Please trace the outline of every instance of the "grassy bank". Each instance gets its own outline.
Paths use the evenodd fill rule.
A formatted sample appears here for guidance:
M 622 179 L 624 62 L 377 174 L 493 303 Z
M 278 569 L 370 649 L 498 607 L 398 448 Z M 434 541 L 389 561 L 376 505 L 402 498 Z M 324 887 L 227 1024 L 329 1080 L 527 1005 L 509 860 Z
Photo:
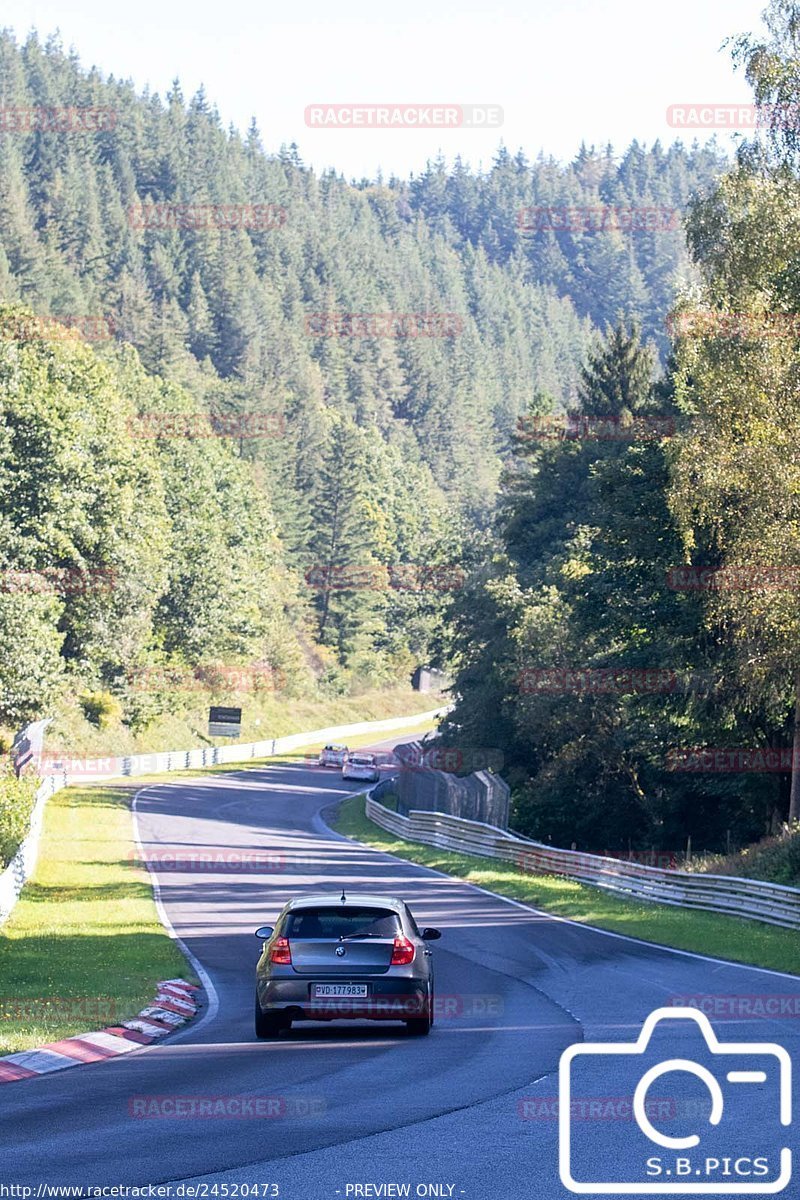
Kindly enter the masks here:
M 783 836 L 766 838 L 735 853 L 727 855 L 704 855 L 691 869 L 698 872 L 746 877 L 793 887 L 800 887 L 800 825 L 795 825 L 791 832 Z
M 630 900 L 556 876 L 526 874 L 509 864 L 405 841 L 371 823 L 364 814 L 364 796 L 355 797 L 342 803 L 335 824 L 338 831 L 365 844 L 437 870 L 559 916 L 667 946 L 800 975 L 800 940 L 796 932 L 741 919 Z
M 70 788 L 56 794 L 47 804 L 38 866 L 0 935 L 0 1052 L 7 1053 L 107 1025 L 132 1016 L 152 1000 L 156 981 L 179 976 L 197 982 L 176 944 L 168 938 L 158 918 L 147 871 L 135 866 L 130 801 L 132 791 L 129 787 L 95 786 L 86 789 Z
M 403 687 L 344 696 L 289 697 L 280 693 L 227 690 L 221 693 L 198 691 L 184 693 L 176 691 L 168 712 L 155 717 L 146 729 L 136 732 L 119 720 L 113 720 L 104 729 L 87 719 L 77 698 L 65 699 L 56 710 L 45 739 L 45 753 L 81 757 L 99 757 L 189 748 L 194 746 L 231 744 L 229 739 L 210 739 L 207 733 L 208 708 L 212 703 L 242 708 L 242 741 L 247 742 L 282 736 L 304 730 L 368 720 L 380 720 L 433 709 L 445 703 L 440 696 Z M 7 730 L 9 741 L 13 730 Z

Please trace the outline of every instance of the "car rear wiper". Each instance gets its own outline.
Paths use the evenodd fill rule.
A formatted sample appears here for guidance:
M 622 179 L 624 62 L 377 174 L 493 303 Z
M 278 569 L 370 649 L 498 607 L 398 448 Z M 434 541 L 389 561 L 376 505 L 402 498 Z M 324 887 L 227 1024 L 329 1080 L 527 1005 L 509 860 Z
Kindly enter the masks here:
M 339 940 L 340 942 L 349 940 L 362 939 L 374 937 L 379 937 L 384 935 L 363 931 L 356 931 L 356 932 L 339 936 Z

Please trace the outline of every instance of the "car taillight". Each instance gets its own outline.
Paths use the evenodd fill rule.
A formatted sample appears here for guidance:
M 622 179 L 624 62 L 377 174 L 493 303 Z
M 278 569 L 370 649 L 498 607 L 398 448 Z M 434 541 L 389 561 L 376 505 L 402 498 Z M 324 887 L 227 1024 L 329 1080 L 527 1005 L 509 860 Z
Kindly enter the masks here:
M 390 965 L 407 965 L 413 961 L 415 953 L 415 946 L 404 935 L 395 935 Z
M 281 937 L 276 940 L 273 946 L 270 957 L 270 961 L 278 964 L 291 965 L 292 961 L 289 941 L 286 937 Z

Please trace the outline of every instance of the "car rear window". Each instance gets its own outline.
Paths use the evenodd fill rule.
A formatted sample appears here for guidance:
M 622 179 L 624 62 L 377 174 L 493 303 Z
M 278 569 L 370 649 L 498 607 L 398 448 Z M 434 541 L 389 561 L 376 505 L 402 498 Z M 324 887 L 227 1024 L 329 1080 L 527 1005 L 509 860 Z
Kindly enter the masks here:
M 376 937 L 393 937 L 402 930 L 398 914 L 391 910 L 368 907 L 349 907 L 345 909 L 333 907 L 305 908 L 289 913 L 285 919 L 283 935 L 291 939 L 334 938 L 360 933 Z

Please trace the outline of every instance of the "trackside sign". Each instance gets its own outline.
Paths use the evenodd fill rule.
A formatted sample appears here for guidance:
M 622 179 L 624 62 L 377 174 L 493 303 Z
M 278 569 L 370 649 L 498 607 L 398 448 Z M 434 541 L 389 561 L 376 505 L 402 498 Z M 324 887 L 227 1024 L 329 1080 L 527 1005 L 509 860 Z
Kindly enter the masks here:
M 210 706 L 209 713 L 208 733 L 210 737 L 226 737 L 239 738 L 241 734 L 241 724 L 242 708 Z

